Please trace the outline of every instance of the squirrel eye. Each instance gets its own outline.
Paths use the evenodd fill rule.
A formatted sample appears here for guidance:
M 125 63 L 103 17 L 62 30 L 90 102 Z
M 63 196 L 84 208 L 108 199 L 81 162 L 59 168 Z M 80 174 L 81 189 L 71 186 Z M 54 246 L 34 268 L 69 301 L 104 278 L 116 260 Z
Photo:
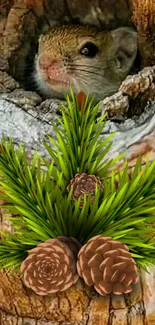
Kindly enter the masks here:
M 99 50 L 97 46 L 93 43 L 91 42 L 86 43 L 81 49 L 80 52 L 81 54 L 91 58 L 95 57 Z

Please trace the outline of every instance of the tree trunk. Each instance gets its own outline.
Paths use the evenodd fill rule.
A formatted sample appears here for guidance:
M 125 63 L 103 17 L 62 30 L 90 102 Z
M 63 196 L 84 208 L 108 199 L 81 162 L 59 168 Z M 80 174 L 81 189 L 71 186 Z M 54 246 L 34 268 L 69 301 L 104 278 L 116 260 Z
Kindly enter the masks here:
M 137 28 L 139 37 L 139 45 L 140 53 L 143 59 L 143 66 L 149 66 L 155 64 L 155 1 L 153 0 L 130 0 L 133 7 L 132 12 L 132 20 L 134 24 Z
M 3 30 L 4 36 L 1 35 L 1 43 L 3 39 L 3 45 L 0 50 L 0 56 L 3 56 L 9 60 L 12 70 L 17 69 L 15 62 L 19 62 L 17 66 L 23 66 L 23 62 L 28 52 L 31 45 L 34 41 L 36 37 L 36 29 L 39 17 L 49 24 L 57 22 L 61 23 L 65 20 L 70 21 L 74 19 L 80 22 L 96 25 L 105 28 L 114 28 L 124 24 L 132 24 L 137 28 L 138 34 L 139 49 L 142 60 L 142 67 L 155 64 L 155 0 L 149 0 L 91 0 L 93 1 L 85 0 L 52 0 L 52 2 L 49 0 L 14 0 L 14 6 L 11 7 L 12 1 L 4 0 L 0 4 L 0 12 L 2 12 L 0 19 L 0 29 Z
M 71 324 L 78 325 L 151 325 L 155 324 L 155 313 L 154 309 L 155 299 L 155 270 L 152 270 L 150 275 L 142 271 L 141 280 L 135 287 L 134 291 L 130 294 L 118 296 L 110 296 L 102 297 L 97 294 L 90 288 L 84 285 L 83 281 L 79 280 L 77 284 L 66 291 L 62 293 L 53 294 L 50 296 L 42 297 L 38 296 L 29 289 L 24 286 L 17 275 L 11 277 L 3 271 L 1 271 L 0 275 L 0 325 L 7 325 L 67 325 Z
M 21 70 L 15 69 L 22 66 L 26 56 L 30 49 L 30 43 L 36 36 L 35 32 L 39 17 L 43 16 L 47 18 L 51 23 L 56 21 L 63 22 L 65 16 L 69 19 L 76 18 L 81 22 L 93 24 L 109 28 L 118 26 L 123 23 L 128 24 L 133 23 L 137 27 L 139 40 L 139 48 L 142 59 L 142 66 L 152 65 L 155 64 L 155 0 L 52 0 L 14 0 L 14 5 L 12 0 L 1 0 L 0 6 L 0 92 L 11 92 L 21 86 L 11 77 L 10 72 L 14 76 L 20 76 Z M 142 271 L 141 278 L 131 294 L 116 296 L 101 297 L 91 288 L 87 287 L 81 279 L 77 284 L 68 290 L 64 292 L 45 297 L 38 296 L 23 285 L 18 275 L 12 277 L 4 271 L 0 271 L 0 325 L 68 325 L 70 324 L 79 325 L 155 325 L 155 269 L 153 268 L 149 274 Z M 126 145 L 128 152 L 129 163 L 132 168 L 135 164 L 136 158 L 139 152 L 142 152 L 144 159 L 149 150 L 151 154 L 151 160 L 155 160 L 155 144 L 154 140 L 155 128 L 155 120 L 153 116 L 151 122 L 144 128 L 139 127 L 139 138 L 135 131 L 135 138 L 127 133 L 131 140 Z M 4 216 L 4 208 L 0 211 L 1 223 L 1 228 L 12 231 L 11 225 Z M 36 106 L 39 101 L 39 97 L 35 97 L 33 101 L 34 107 L 36 112 Z M 120 142 L 124 140 L 124 133 L 120 131 L 118 135 Z M 116 141 L 113 153 L 118 150 Z M 29 104 L 30 110 L 32 105 L 32 98 Z M 16 124 L 13 120 L 12 124 Z M 19 120 L 17 124 L 21 124 Z

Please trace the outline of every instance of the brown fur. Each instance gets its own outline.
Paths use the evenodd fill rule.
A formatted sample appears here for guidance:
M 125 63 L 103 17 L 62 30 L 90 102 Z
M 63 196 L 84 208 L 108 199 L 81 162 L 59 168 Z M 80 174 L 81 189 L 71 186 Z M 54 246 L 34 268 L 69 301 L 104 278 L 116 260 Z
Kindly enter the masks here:
M 98 100 L 110 95 L 116 91 L 122 81 L 128 73 L 135 59 L 137 50 L 137 39 L 136 32 L 127 27 L 120 28 L 112 31 L 98 31 L 95 27 L 85 26 L 66 25 L 62 26 L 52 27 L 45 35 L 41 35 L 39 42 L 39 47 L 38 54 L 36 58 L 36 69 L 35 78 L 41 90 L 49 97 L 63 97 L 65 93 L 69 93 L 70 84 L 76 94 L 81 90 L 92 95 L 96 92 L 96 99 Z M 60 68 L 56 70 L 60 75 L 61 79 L 69 81 L 68 82 L 67 86 L 63 84 L 54 84 L 54 82 L 47 79 L 39 64 L 40 58 L 44 58 L 46 55 L 52 63 L 55 60 L 60 63 Z M 91 42 L 97 46 L 99 51 L 93 59 L 80 54 L 80 48 L 88 42 Z

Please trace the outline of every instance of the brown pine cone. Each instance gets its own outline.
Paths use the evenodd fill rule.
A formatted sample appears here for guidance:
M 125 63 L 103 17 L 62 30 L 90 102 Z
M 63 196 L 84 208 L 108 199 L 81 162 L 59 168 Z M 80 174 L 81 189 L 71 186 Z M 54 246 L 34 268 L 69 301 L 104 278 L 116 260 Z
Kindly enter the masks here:
M 68 245 L 69 248 L 72 252 L 74 256 L 74 259 L 77 260 L 77 257 L 78 253 L 82 246 L 74 237 L 59 236 L 56 238 Z
M 81 173 L 83 174 L 76 174 L 74 178 L 70 181 L 70 183 L 67 187 L 67 191 L 69 192 L 73 185 L 73 194 L 72 198 L 74 201 L 78 199 L 79 197 L 81 198 L 80 203 L 80 207 L 83 207 L 84 201 L 84 193 L 86 193 L 87 197 L 89 192 L 91 195 L 91 201 L 93 204 L 95 197 L 96 184 L 98 184 L 100 191 L 103 191 L 103 184 L 100 179 L 100 178 L 94 175 L 88 175 L 85 173 Z
M 28 256 L 23 262 L 20 269 L 20 272 L 23 273 L 23 278 L 25 285 L 35 291 L 39 295 L 47 295 L 47 294 L 65 290 L 72 286 L 77 281 L 79 277 L 77 273 L 76 264 L 74 257 L 74 255 L 68 246 L 62 240 L 56 239 L 50 239 L 40 244 L 35 248 L 30 251 Z
M 94 286 L 97 292 L 103 296 L 107 294 L 113 293 L 119 295 L 123 293 L 128 293 L 132 291 L 131 284 L 137 282 L 139 278 L 137 271 L 136 264 L 129 251 L 127 246 L 117 241 L 113 241 L 111 237 L 103 237 L 102 235 L 98 235 L 89 240 L 80 250 L 78 254 L 79 259 L 77 263 L 77 269 L 79 274 L 84 280 L 88 286 Z

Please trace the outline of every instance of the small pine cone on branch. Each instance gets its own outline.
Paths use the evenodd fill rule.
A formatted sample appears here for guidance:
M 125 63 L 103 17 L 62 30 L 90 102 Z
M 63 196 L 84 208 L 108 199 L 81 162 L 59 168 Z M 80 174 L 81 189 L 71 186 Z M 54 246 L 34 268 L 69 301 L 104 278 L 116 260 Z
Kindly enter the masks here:
M 63 291 L 67 289 L 72 286 L 72 284 L 76 283 L 79 277 L 76 266 L 76 255 L 81 247 L 79 243 L 75 239 L 71 237 L 66 239 L 64 236 L 60 236 L 59 239 L 50 239 L 40 244 L 36 247 L 30 250 L 27 258 L 23 262 L 21 266 L 20 271 L 23 275 L 23 280 L 26 286 L 32 289 L 36 294 L 44 296 L 50 293 L 54 293 L 59 291 Z
M 124 293 L 128 293 L 132 291 L 131 284 L 137 282 L 139 278 L 137 271 L 136 264 L 129 251 L 127 246 L 117 241 L 113 241 L 111 237 L 103 237 L 102 235 L 98 235 L 89 240 L 80 250 L 78 254 L 77 270 L 79 274 L 84 280 L 88 286 L 93 286 L 99 294 L 103 296 L 113 293 L 117 295 Z
M 85 173 L 79 174 L 79 173 L 75 175 L 75 176 L 70 182 L 70 183 L 67 187 L 67 191 L 69 192 L 73 185 L 73 194 L 72 198 L 75 202 L 79 197 L 81 198 L 80 202 L 80 206 L 82 209 L 84 202 L 84 194 L 88 195 L 89 192 L 91 196 L 91 203 L 93 203 L 95 198 L 96 183 L 101 191 L 103 191 L 103 184 L 100 179 L 100 178 L 94 175 L 88 175 Z

